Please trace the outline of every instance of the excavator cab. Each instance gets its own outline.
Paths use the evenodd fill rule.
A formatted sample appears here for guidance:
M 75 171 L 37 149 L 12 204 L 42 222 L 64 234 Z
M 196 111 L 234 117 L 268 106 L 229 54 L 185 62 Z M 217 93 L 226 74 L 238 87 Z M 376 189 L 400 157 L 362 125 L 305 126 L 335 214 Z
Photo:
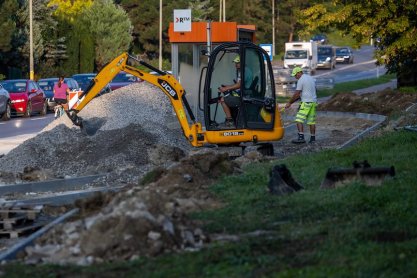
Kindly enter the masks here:
M 270 131 L 274 129 L 276 108 L 275 89 L 273 74 L 268 54 L 261 48 L 251 43 L 241 42 L 234 43 L 225 43 L 216 47 L 210 55 L 207 71 L 204 90 L 204 107 L 199 107 L 204 113 L 205 124 L 206 130 L 213 131 L 226 129 L 231 130 L 240 130 L 245 129 Z M 225 100 L 225 102 L 231 110 L 234 126 L 225 128 L 224 124 L 226 116 L 221 106 L 220 100 Z M 219 87 L 239 82 L 240 79 L 240 89 L 230 92 L 219 93 Z

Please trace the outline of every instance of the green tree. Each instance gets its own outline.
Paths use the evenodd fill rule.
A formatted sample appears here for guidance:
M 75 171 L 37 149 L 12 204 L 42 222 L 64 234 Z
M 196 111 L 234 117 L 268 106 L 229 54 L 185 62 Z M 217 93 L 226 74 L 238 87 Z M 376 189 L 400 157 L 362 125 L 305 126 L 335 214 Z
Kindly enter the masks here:
M 117 6 L 110 0 L 96 0 L 93 5 L 82 13 L 79 26 L 83 26 L 84 33 L 88 33 L 94 42 L 95 56 L 95 61 L 97 69 L 99 70 L 107 63 L 122 52 L 128 51 L 132 40 L 131 31 L 132 33 L 132 26 L 129 18 L 126 12 L 121 7 Z
M 0 37 L 0 52 L 7 52 L 11 50 L 12 44 L 13 35 L 16 29 L 16 18 L 15 14 L 19 7 L 18 3 L 14 0 L 4 0 L 0 5 L 0 29 L 2 30 L 2 34 Z
M 37 77 L 51 76 L 56 75 L 56 69 L 59 63 L 58 60 L 64 58 L 66 49 L 65 38 L 58 38 L 58 21 L 53 15 L 54 9 L 48 6 L 49 0 L 33 0 L 33 15 L 34 29 L 34 37 L 40 36 L 41 40 L 36 44 L 42 45 L 39 51 L 35 53 L 35 73 Z
M 355 0 L 347 1 L 337 0 L 333 0 L 332 5 L 318 4 L 303 11 L 301 22 L 306 28 L 306 32 L 320 28 L 337 28 L 347 34 L 352 34 L 359 42 L 370 38 L 378 39 L 376 55 L 378 64 L 386 63 L 387 69 L 391 72 L 397 72 L 401 69 L 406 68 L 411 64 L 415 65 L 417 62 L 417 41 L 415 40 L 417 33 L 417 1 L 397 0 L 371 0 L 367 1 Z
M 214 7 L 210 4 L 210 0 L 195 0 L 193 1 L 189 1 L 189 5 L 188 8 L 192 10 L 192 20 L 195 21 L 206 21 L 211 19 L 211 15 L 210 14 L 214 11 Z
M 6 53 L 8 66 L 16 67 L 22 70 L 26 77 L 28 77 L 29 67 L 30 46 L 29 39 L 30 35 L 29 28 L 29 9 L 28 2 L 24 1 L 21 6 L 12 6 L 18 9 L 14 11 L 15 16 L 14 20 L 16 28 L 13 33 L 13 38 L 10 43 L 11 47 L 9 52 Z M 41 31 L 41 26 L 37 20 L 38 19 L 34 16 L 32 21 L 33 33 L 33 51 L 34 65 L 38 64 L 44 51 L 43 47 L 44 43 Z M 32 14 L 36 14 L 34 10 Z M 33 8 L 35 8 L 34 4 Z

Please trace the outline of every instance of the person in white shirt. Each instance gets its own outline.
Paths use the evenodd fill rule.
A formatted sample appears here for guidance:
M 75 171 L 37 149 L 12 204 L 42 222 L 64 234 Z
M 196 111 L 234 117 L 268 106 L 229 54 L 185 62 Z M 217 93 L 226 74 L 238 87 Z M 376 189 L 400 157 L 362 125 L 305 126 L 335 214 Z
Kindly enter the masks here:
M 297 85 L 295 93 L 289 101 L 285 106 L 285 108 L 289 108 L 293 103 L 300 99 L 301 99 L 301 103 L 298 111 L 295 118 L 295 121 L 297 125 L 298 133 L 298 137 L 291 142 L 298 144 L 306 142 L 304 136 L 304 129 L 303 125 L 305 121 L 310 128 L 310 138 L 309 143 L 315 143 L 316 119 L 316 111 L 317 103 L 316 86 L 315 81 L 310 75 L 303 73 L 303 70 L 299 67 L 295 67 L 292 72 L 291 76 L 294 76 L 297 80 Z

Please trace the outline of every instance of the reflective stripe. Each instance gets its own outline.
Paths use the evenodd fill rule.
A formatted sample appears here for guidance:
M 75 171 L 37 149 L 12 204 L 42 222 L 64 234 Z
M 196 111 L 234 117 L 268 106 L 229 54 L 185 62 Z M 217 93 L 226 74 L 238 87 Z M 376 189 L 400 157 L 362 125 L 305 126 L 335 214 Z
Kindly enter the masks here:
M 316 120 L 316 109 L 317 103 L 313 102 L 302 102 L 298 111 L 295 118 L 295 122 L 304 123 L 306 120 L 308 125 L 314 125 Z

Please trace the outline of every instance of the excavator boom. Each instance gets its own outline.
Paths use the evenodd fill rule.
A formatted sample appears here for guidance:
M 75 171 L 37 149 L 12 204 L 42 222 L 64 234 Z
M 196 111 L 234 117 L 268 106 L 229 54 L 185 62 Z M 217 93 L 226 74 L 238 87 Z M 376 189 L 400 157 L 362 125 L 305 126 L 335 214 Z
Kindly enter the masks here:
M 191 109 L 185 96 L 185 91 L 181 85 L 172 75 L 162 72 L 150 65 L 142 61 L 137 61 L 141 64 L 160 74 L 158 75 L 154 75 L 131 66 L 127 64 L 129 59 L 135 59 L 127 53 L 123 53 L 114 59 L 103 68 L 96 76 L 88 88 L 79 97 L 80 100 L 76 108 L 70 111 L 70 117 L 76 125 L 82 125 L 82 121 L 77 115 L 94 97 L 98 95 L 103 88 L 121 71 L 132 74 L 133 75 L 160 88 L 169 98 L 173 106 L 174 111 L 183 130 L 184 135 L 193 146 L 201 146 L 205 143 L 204 140 L 196 140 L 199 139 L 204 138 L 200 123 L 197 123 Z M 193 124 L 189 124 L 186 114 L 188 114 L 192 123 Z

